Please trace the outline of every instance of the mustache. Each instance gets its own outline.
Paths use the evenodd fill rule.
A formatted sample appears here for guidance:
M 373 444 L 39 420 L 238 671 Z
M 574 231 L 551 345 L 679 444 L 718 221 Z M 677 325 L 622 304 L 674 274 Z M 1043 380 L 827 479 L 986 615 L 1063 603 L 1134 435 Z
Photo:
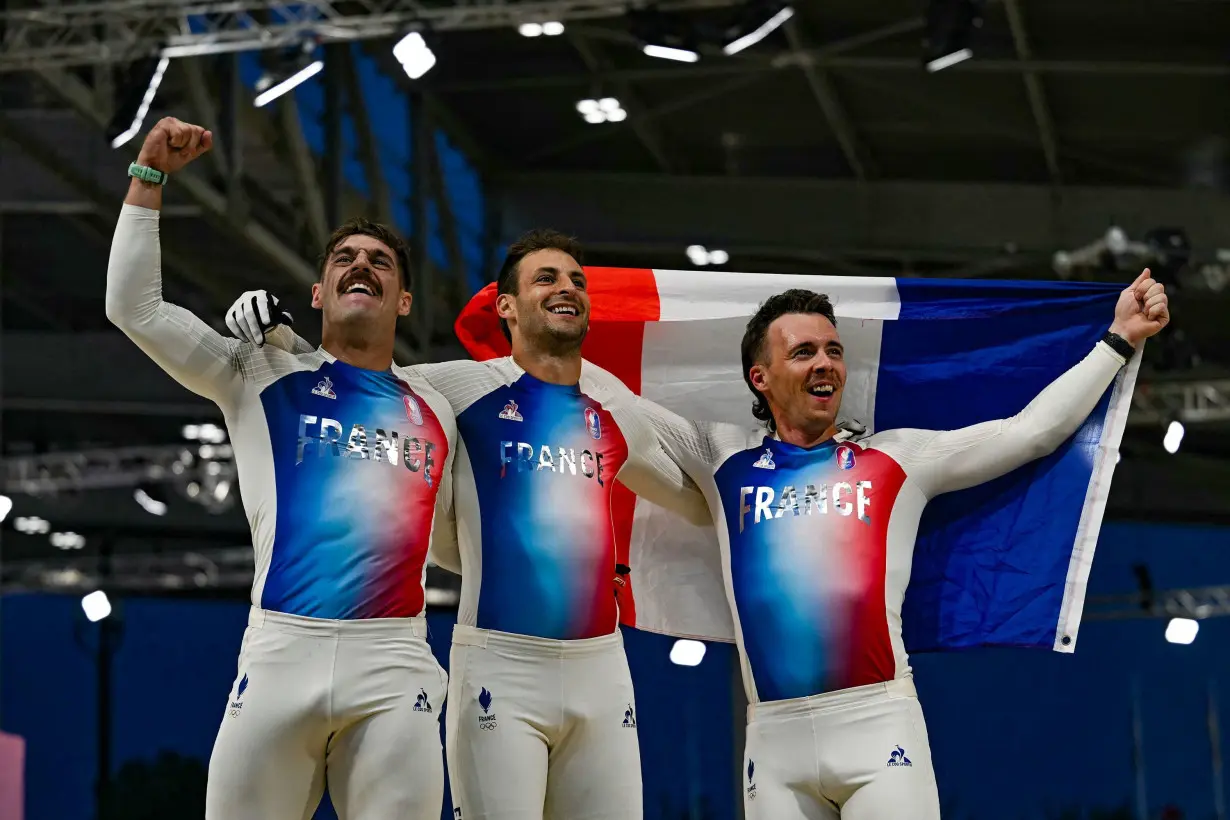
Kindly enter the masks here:
M 374 295 L 379 298 L 383 296 L 383 290 L 377 278 L 367 270 L 359 269 L 347 273 L 339 282 L 337 291 L 339 295 L 343 294 L 352 286 L 356 284 L 364 284 L 370 287 Z

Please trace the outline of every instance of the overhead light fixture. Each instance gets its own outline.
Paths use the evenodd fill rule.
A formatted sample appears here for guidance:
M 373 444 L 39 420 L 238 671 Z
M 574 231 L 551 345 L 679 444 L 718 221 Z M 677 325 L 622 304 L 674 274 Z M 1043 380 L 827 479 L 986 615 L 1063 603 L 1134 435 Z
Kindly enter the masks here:
M 699 267 L 711 265 L 721 265 L 726 264 L 729 260 L 729 255 L 727 251 L 719 249 L 710 250 L 701 245 L 691 245 L 686 249 L 686 253 L 690 261 L 695 265 Z
M 11 498 L 5 495 L 0 495 L 0 522 L 3 522 L 11 511 L 13 506 Z
M 165 516 L 168 510 L 168 506 L 165 500 L 158 496 L 162 495 L 151 485 L 137 487 L 133 492 L 134 499 L 147 513 L 157 516 Z
M 1163 439 L 1163 446 L 1166 451 L 1171 454 L 1175 454 L 1179 449 L 1185 433 L 1184 425 L 1180 422 L 1176 420 L 1170 422 Z
M 936 72 L 968 60 L 973 56 L 971 45 L 974 30 L 982 27 L 982 6 L 986 0 L 930 0 L 926 12 L 923 62 L 928 72 Z
M 518 28 L 518 32 L 521 36 L 529 38 L 537 37 L 543 35 L 543 27 L 540 23 L 522 23 Z
M 778 2 L 752 2 L 743 12 L 743 19 L 730 30 L 733 37 L 723 46 L 723 53 L 729 57 L 759 43 L 794 16 L 794 9 L 789 5 Z
M 643 47 L 643 53 L 651 57 L 689 63 L 696 63 L 699 59 L 699 53 L 685 48 L 678 48 L 667 46 L 648 44 Z
M 1176 617 L 1169 620 L 1165 633 L 1165 638 L 1168 642 L 1183 645 L 1190 645 L 1198 635 L 1199 625 L 1198 621 L 1188 618 Z
M 972 50 L 968 48 L 964 48 L 930 61 L 926 65 L 926 71 L 933 73 L 958 64 L 972 58 L 973 54 Z
M 124 145 L 140 132 L 144 120 L 147 115 L 170 62 L 168 56 L 155 60 L 147 60 L 137 64 L 121 94 L 119 103 L 106 132 L 112 148 L 116 149 Z
M 641 44 L 643 53 L 654 58 L 693 63 L 701 58 L 697 48 L 697 35 L 692 23 L 680 17 L 663 14 L 654 7 L 630 10 L 627 14 L 631 34 Z
M 17 531 L 25 534 L 36 535 L 47 534 L 50 530 L 50 526 L 48 521 L 37 516 L 28 516 L 14 518 L 14 526 Z
M 542 33 L 546 36 L 558 36 L 563 34 L 565 30 L 564 24 L 562 22 L 554 21 L 549 21 L 542 24 Z
M 279 81 L 273 75 L 267 74 L 261 77 L 256 86 L 258 93 L 254 102 L 255 107 L 263 107 L 292 90 L 323 70 L 324 64 L 322 60 L 317 59 L 285 78 Z
M 223 444 L 227 438 L 227 431 L 219 425 L 207 422 L 202 424 L 192 424 L 184 425 L 181 430 L 183 437 L 188 440 L 211 444 Z M 190 453 L 187 457 L 187 462 L 191 460 Z
M 59 532 L 51 533 L 49 539 L 53 547 L 63 550 L 72 550 L 84 548 L 86 541 L 85 537 L 74 532 Z
M 98 622 L 109 616 L 112 612 L 112 606 L 105 592 L 98 590 L 84 596 L 81 603 L 87 619 L 92 622 Z
M 706 652 L 705 643 L 688 639 L 679 639 L 673 645 L 670 654 L 670 661 L 676 665 L 694 667 L 700 664 Z
M 609 122 L 617 123 L 627 119 L 627 113 L 617 98 L 611 97 L 605 97 L 598 99 L 586 99 L 579 101 L 576 105 L 576 109 L 589 124 L 597 124 Z
M 436 56 L 420 32 L 409 32 L 393 47 L 393 54 L 411 80 L 417 80 L 426 74 L 437 62 Z

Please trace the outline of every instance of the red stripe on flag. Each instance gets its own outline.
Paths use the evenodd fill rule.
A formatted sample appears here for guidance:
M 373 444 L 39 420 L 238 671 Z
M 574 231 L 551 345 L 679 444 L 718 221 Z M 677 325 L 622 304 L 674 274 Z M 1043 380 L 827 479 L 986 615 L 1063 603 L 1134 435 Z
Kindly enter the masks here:
M 654 272 L 648 269 L 585 267 L 591 301 L 591 330 L 582 354 L 591 361 L 623 378 L 623 374 L 597 356 L 606 352 L 600 348 L 597 355 L 592 350 L 594 333 L 609 323 L 657 321 L 660 317 L 660 307 Z M 511 349 L 501 330 L 495 307 L 497 293 L 495 283 L 490 283 L 475 294 L 457 318 L 454 328 L 459 341 L 471 356 L 479 361 L 510 355 Z M 636 386 L 625 378 L 626 385 L 639 392 L 640 378 L 638 366 L 636 373 Z
M 582 349 L 585 358 L 615 375 L 630 389 L 640 395 L 644 322 L 660 319 L 660 305 L 654 272 L 648 269 L 585 267 L 591 304 L 590 328 Z M 511 355 L 510 345 L 503 335 L 495 308 L 496 286 L 493 282 L 480 290 L 461 312 L 455 324 L 455 333 L 463 346 L 477 361 Z M 635 495 L 617 482 L 612 494 L 612 516 L 615 538 L 617 564 L 629 565 L 630 542 L 635 503 Z M 614 583 L 622 623 L 635 627 L 635 605 L 630 576 L 624 576 L 622 585 Z

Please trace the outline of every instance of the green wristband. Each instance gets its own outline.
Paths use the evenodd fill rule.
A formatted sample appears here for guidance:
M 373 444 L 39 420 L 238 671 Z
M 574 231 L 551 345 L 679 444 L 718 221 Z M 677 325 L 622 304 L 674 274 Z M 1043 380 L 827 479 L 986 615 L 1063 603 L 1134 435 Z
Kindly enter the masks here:
M 161 185 L 165 185 L 169 175 L 166 173 L 150 167 L 140 165 L 135 162 L 129 165 L 128 172 L 129 176 L 151 184 Z

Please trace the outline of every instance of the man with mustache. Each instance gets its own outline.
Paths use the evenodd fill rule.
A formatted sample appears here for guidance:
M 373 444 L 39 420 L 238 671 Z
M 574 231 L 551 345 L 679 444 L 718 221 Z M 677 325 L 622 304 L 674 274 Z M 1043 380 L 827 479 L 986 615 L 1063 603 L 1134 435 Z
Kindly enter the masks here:
M 826 295 L 794 289 L 769 298 L 749 321 L 742 341 L 742 371 L 753 398 L 752 412 L 768 429 L 686 420 L 646 400 L 638 403 L 655 421 L 663 445 L 705 492 L 716 528 L 749 707 L 745 756 L 744 809 L 749 820 L 937 820 L 940 810 L 926 729 L 902 638 L 901 614 L 920 518 L 930 498 L 993 480 L 1054 451 L 1079 429 L 1138 346 L 1169 323 L 1168 296 L 1146 269 L 1119 297 L 1108 332 L 1087 356 L 1052 382 L 1017 415 L 956 430 L 889 429 L 861 438 L 836 426 L 848 371 L 833 307 Z
M 461 600 L 451 653 L 446 746 L 454 804 L 461 818 L 528 820 L 545 817 L 638 820 L 643 816 L 635 699 L 622 643 L 613 580 L 618 572 L 610 501 L 616 478 L 634 492 L 700 523 L 709 523 L 709 512 L 699 491 L 659 446 L 653 429 L 621 382 L 580 357 L 591 308 L 579 243 L 557 231 L 532 231 L 511 245 L 498 276 L 497 310 L 513 355 L 485 362 L 457 361 L 406 368 L 425 379 L 448 400 L 457 416 L 459 436 L 454 478 L 459 546 L 451 552 L 441 541 L 432 546 L 437 563 L 462 575 Z M 262 291 L 243 295 L 229 313 L 232 332 L 253 342 L 263 339 L 298 351 L 307 345 L 278 328 Z
M 409 249 L 392 230 L 356 219 L 338 228 L 325 247 L 311 301 L 322 313 L 322 346 L 295 354 L 225 339 L 193 314 L 162 299 L 159 223 L 163 183 L 213 146 L 210 131 L 167 117 L 151 129 L 129 174 L 133 178 L 115 229 L 107 279 L 107 317 L 180 384 L 219 405 L 228 427 L 255 552 L 255 574 L 248 627 L 210 762 L 206 806 L 206 820 L 296 820 L 313 815 L 326 784 L 341 820 L 437 819 L 444 793 L 438 716 L 445 697 L 446 677 L 426 643 L 424 568 L 433 530 L 451 532 L 452 472 L 456 426 L 449 404 L 416 375 L 392 368 L 396 320 L 411 309 Z

